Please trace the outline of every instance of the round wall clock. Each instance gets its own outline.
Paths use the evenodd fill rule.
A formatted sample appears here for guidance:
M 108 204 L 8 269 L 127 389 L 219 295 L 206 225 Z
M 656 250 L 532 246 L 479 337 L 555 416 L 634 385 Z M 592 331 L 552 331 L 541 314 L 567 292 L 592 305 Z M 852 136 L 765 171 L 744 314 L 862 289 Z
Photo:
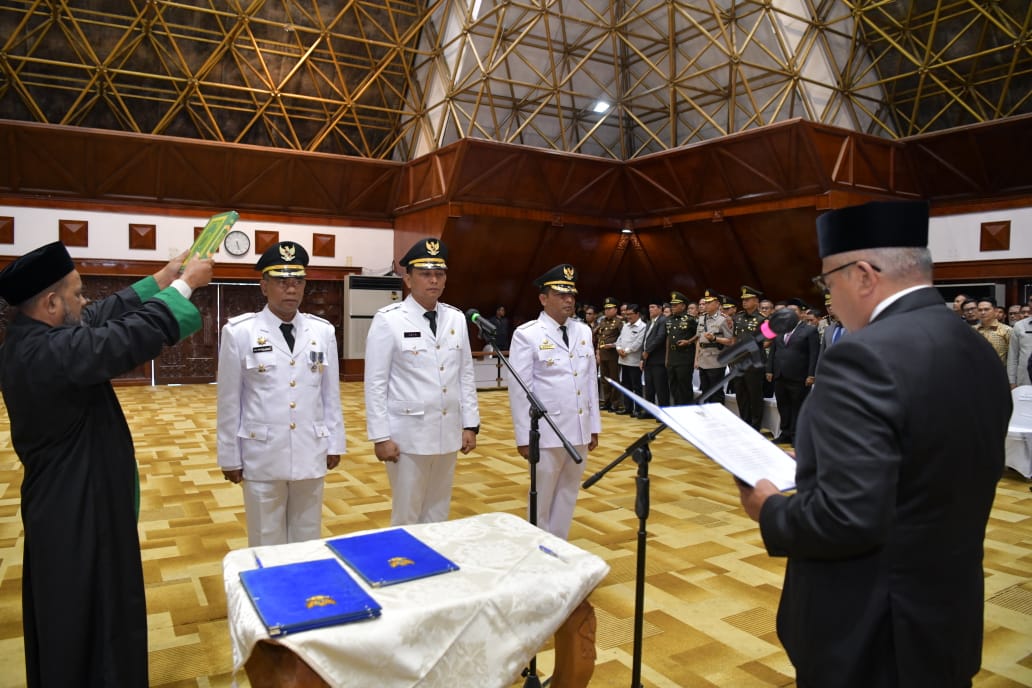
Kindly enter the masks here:
M 224 245 L 226 252 L 233 256 L 243 256 L 249 251 L 251 243 L 249 236 L 245 232 L 238 230 L 233 230 L 227 234 L 224 240 Z

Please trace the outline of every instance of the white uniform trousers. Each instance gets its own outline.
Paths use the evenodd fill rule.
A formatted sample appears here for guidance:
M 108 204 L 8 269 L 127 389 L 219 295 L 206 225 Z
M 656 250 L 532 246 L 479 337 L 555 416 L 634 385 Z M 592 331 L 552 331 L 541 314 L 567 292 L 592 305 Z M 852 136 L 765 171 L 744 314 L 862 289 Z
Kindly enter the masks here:
M 585 460 L 579 464 L 573 460 L 563 447 L 540 449 L 540 459 L 536 471 L 538 527 L 564 540 L 568 537 L 582 476 L 587 466 L 587 445 L 575 446 L 576 451 Z
M 457 452 L 435 455 L 418 455 L 401 452 L 397 462 L 385 462 L 392 493 L 392 526 L 447 521 L 449 516 L 452 487 L 457 456 Z
M 250 547 L 291 543 L 321 538 L 321 514 L 324 483 L 323 477 L 293 481 L 259 481 L 246 479 L 242 482 L 248 535 L 248 543 Z

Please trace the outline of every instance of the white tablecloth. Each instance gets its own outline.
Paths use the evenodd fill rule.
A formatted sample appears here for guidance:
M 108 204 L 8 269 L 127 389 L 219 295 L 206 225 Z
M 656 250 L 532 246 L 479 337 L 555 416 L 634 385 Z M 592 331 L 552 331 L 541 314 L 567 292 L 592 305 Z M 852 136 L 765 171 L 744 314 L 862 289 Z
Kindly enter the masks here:
M 459 565 L 459 571 L 377 589 L 367 588 L 383 608 L 381 618 L 282 636 L 276 640 L 302 658 L 330 685 L 367 687 L 506 686 L 517 680 L 523 667 L 608 573 L 609 566 L 600 558 L 547 533 L 510 514 L 495 513 L 442 523 L 406 526 L 409 531 Z M 278 546 L 243 549 L 229 553 L 224 560 L 224 575 L 235 672 L 242 669 L 256 642 L 270 637 L 239 582 L 239 571 L 255 568 L 255 553 L 266 566 L 335 556 L 322 540 Z M 562 558 L 542 552 L 541 544 Z

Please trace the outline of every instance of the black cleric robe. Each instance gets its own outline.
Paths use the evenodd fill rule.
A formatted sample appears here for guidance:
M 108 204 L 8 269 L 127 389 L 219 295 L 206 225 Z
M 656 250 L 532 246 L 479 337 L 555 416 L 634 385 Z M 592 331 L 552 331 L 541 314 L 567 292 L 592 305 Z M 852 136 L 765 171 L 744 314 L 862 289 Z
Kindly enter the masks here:
M 52 327 L 20 313 L 10 325 L 0 355 L 0 383 L 10 421 L 13 446 L 25 468 L 21 505 L 24 528 L 23 619 L 28 686 L 144 686 L 148 685 L 146 609 L 135 500 L 138 479 L 132 437 L 110 380 L 157 356 L 164 345 L 170 345 L 199 328 L 199 313 L 175 288 L 159 292 L 154 278 L 147 278 L 83 310 L 83 326 Z

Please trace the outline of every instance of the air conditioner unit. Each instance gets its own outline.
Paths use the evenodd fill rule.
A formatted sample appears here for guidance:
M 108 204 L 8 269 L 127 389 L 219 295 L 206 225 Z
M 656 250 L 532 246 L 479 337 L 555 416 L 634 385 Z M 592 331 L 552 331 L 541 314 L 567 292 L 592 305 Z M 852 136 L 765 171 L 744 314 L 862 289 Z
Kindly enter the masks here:
M 366 338 L 374 315 L 381 307 L 403 300 L 403 282 L 402 277 L 384 276 L 348 275 L 345 285 L 343 307 L 344 312 L 343 359 L 364 359 Z

